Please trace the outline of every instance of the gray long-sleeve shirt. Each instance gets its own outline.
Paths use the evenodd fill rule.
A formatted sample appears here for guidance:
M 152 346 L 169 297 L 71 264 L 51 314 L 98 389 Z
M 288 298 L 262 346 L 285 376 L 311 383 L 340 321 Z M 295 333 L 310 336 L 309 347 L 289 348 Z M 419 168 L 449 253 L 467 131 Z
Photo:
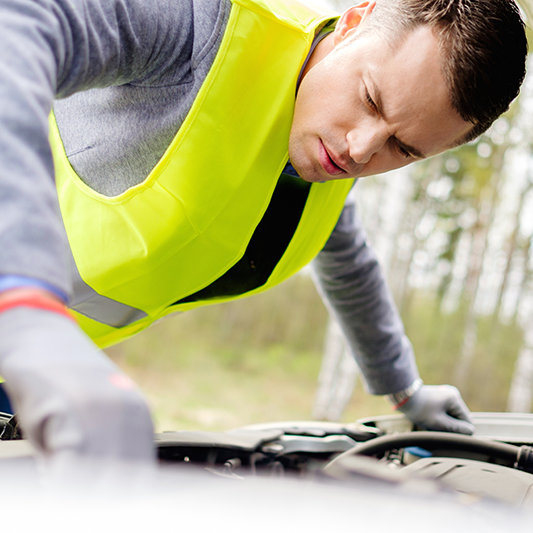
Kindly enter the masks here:
M 142 181 L 163 153 L 182 123 L 217 52 L 230 11 L 230 0 L 4 0 L 0 0 L 0 248 L 0 276 L 12 274 L 39 279 L 67 293 L 71 292 L 66 238 L 60 218 L 53 179 L 53 168 L 47 136 L 47 118 L 53 99 L 57 98 L 54 109 L 69 159 L 80 177 L 92 188 L 104 194 L 115 195 Z M 353 206 L 348 206 L 326 247 L 316 260 L 317 277 L 325 295 L 341 324 L 363 371 L 370 392 L 381 394 L 398 391 L 410 385 L 417 376 L 413 354 L 375 258 L 368 247 L 359 221 L 353 217 Z

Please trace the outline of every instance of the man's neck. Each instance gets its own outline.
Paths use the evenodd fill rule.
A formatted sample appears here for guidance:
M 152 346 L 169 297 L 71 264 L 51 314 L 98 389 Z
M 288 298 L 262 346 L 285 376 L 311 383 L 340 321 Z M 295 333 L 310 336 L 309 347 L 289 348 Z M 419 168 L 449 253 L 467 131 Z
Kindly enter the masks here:
M 329 34 L 319 42 L 312 52 L 302 72 L 301 81 L 311 69 L 323 59 L 332 51 L 334 47 L 333 38 L 333 32 Z

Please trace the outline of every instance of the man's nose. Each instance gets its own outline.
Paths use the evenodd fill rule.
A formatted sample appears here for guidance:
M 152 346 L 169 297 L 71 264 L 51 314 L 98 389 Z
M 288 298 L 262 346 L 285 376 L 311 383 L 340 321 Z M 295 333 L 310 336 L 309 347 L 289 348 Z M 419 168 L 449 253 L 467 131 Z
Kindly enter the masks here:
M 350 157 L 358 164 L 365 164 L 369 162 L 373 155 L 379 151 L 384 146 L 387 141 L 389 136 L 385 126 L 380 124 L 375 124 L 371 126 L 363 125 L 350 131 L 347 136 Z

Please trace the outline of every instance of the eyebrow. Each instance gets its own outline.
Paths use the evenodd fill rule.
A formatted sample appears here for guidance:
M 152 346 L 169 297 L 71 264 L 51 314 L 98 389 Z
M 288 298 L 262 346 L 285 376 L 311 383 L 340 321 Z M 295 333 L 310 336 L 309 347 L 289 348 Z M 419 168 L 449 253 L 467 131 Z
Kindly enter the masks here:
M 370 84 L 374 94 L 371 96 L 376 106 L 377 111 L 382 117 L 386 118 L 383 109 L 383 103 L 381 98 L 381 94 L 379 89 L 372 79 L 370 77 Z M 411 155 L 421 159 L 425 159 L 427 157 L 421 151 L 414 147 L 402 141 L 395 136 L 393 136 L 398 145 L 403 149 L 411 154 Z

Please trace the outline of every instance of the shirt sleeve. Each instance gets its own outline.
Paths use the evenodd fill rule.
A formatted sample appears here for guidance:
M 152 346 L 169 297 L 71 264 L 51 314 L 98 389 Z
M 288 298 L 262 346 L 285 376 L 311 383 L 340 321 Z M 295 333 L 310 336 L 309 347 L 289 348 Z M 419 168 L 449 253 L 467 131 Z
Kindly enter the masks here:
M 0 5 L 0 214 L 0 276 L 20 276 L 40 280 L 67 294 L 71 292 L 68 270 L 67 241 L 60 215 L 55 187 L 52 157 L 48 141 L 48 118 L 54 98 L 62 98 L 82 90 L 129 83 L 138 80 L 160 79 L 188 45 L 190 28 L 187 18 L 192 16 L 192 0 L 149 0 L 1 0 Z
M 368 391 L 373 394 L 387 394 L 397 392 L 408 387 L 419 377 L 411 344 L 405 334 L 402 322 L 384 278 L 381 268 L 374 252 L 367 242 L 367 238 L 360 219 L 356 214 L 355 203 L 349 198 L 330 238 L 313 263 L 315 281 L 325 301 L 341 327 L 365 380 Z

